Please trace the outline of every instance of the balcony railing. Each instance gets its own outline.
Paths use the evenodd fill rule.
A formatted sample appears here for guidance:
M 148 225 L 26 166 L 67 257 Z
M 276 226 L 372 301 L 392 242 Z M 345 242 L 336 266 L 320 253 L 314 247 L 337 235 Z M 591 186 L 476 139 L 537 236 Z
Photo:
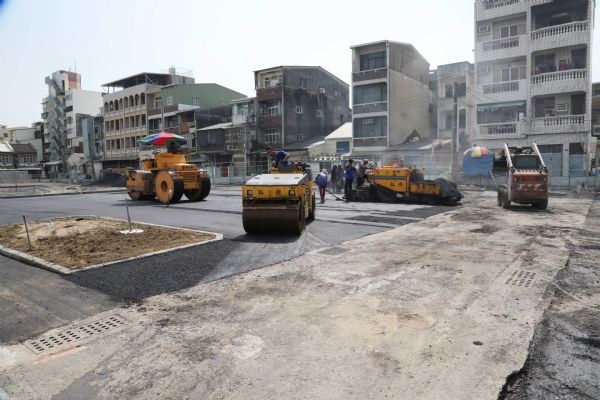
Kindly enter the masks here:
M 550 128 L 561 127 L 567 128 L 580 126 L 582 128 L 585 124 L 585 115 L 571 115 L 567 116 L 550 117 L 540 118 L 535 118 L 533 122 L 533 128 Z
M 506 38 L 489 41 L 482 44 L 482 48 L 484 52 L 511 48 L 518 47 L 520 43 L 519 35 L 515 37 Z
M 503 122 L 505 123 L 483 124 L 479 125 L 480 133 L 482 135 L 491 135 L 489 136 L 498 135 L 515 134 L 520 133 L 520 122 Z
M 508 6 L 519 3 L 522 1 L 520 0 L 484 0 L 480 1 L 484 9 L 487 10 Z
M 361 71 L 353 73 L 353 81 L 356 82 L 377 79 L 383 79 L 387 78 L 387 68 L 380 68 L 377 69 Z
M 589 21 L 580 21 L 576 22 L 573 22 L 539 29 L 531 32 L 531 39 L 535 40 L 557 35 L 560 35 L 573 32 L 587 31 L 589 28 Z
M 360 114 L 378 112 L 383 112 L 387 111 L 387 101 L 382 101 L 380 102 L 367 103 L 359 104 L 355 104 L 353 110 L 354 114 Z
M 502 82 L 491 84 L 483 85 L 483 94 L 490 94 L 510 92 L 519 91 L 519 81 L 510 81 L 508 82 Z
M 578 79 L 585 79 L 587 76 L 587 69 L 573 69 L 571 70 L 567 70 L 547 73 L 535 75 L 531 77 L 531 84 L 539 84 L 558 81 Z

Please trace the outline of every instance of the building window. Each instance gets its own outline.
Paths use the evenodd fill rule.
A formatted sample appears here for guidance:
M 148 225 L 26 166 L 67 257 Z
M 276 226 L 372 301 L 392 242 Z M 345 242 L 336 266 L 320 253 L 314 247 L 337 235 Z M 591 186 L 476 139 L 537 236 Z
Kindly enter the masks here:
M 387 132 L 387 117 L 381 116 L 382 117 L 362 118 L 354 119 L 353 124 L 353 136 L 356 138 L 379 137 L 386 136 Z
M 166 100 L 168 106 L 173 105 L 173 98 L 172 96 L 168 96 Z
M 162 104 L 162 100 L 161 97 L 156 97 L 154 100 L 154 107 L 156 108 L 160 108 Z
M 367 54 L 360 55 L 360 71 L 372 70 L 386 67 L 386 54 L 385 50 L 380 52 L 371 53 Z
M 350 151 L 350 142 L 348 141 L 339 141 L 337 142 L 336 143 L 336 153 L 338 154 L 342 154 L 349 153 Z
M 200 106 L 200 99 L 198 98 L 192 98 L 192 105 L 195 106 Z
M 269 102 L 261 103 L 261 115 L 279 115 L 280 113 L 280 105 L 279 101 L 272 101 L 274 102 Z
M 517 25 L 513 25 L 511 26 L 506 26 L 501 28 L 500 31 L 500 37 L 502 38 L 506 38 L 516 36 L 518 35 L 518 27 Z
M 140 96 L 141 101 L 141 105 L 145 105 L 146 100 L 145 93 L 142 93 Z
M 453 96 L 453 86 L 452 84 L 449 84 L 445 85 L 445 97 L 448 98 L 452 98 Z
M 208 132 L 207 135 L 207 141 L 209 145 L 216 145 L 217 143 L 217 132 Z
M 320 110 L 316 110 L 315 116 L 318 118 L 321 118 L 322 116 L 322 111 Z
M 281 143 L 281 134 L 279 128 L 270 128 L 265 130 L 265 137 L 266 143 L 273 144 L 277 144 Z
M 301 106 L 296 106 L 296 113 L 298 114 L 302 114 L 303 112 L 303 107 Z
M 144 113 L 141 117 L 141 124 L 142 126 L 146 126 L 146 116 Z
M 298 133 L 297 135 L 296 133 L 296 141 L 298 142 L 302 142 L 304 139 L 304 137 L 302 133 Z
M 364 85 L 354 86 L 354 96 L 353 100 L 354 104 L 366 104 L 370 103 L 383 102 L 387 101 L 387 83 L 377 83 L 379 84 Z
M 307 87 L 307 79 L 305 78 L 299 78 L 299 88 L 306 89 Z
M 265 78 L 264 81 L 264 85 L 266 88 L 280 86 L 282 85 L 282 76 L 280 75 L 276 75 L 274 76 L 270 76 Z
M 338 97 L 339 95 L 339 91 L 336 89 L 334 89 L 334 97 Z

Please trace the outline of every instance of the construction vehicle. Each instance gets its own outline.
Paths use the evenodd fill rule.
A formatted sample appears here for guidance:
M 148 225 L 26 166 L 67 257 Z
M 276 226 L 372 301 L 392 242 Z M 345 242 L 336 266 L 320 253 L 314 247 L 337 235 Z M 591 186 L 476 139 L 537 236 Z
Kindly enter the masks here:
M 243 205 L 242 217 L 244 230 L 248 233 L 253 234 L 287 233 L 300 235 L 305 228 L 307 222 L 315 219 L 315 195 L 313 191 L 313 181 L 310 166 L 303 163 L 296 164 L 272 166 L 268 174 L 260 174 L 247 181 L 243 187 L 242 197 Z
M 548 204 L 548 170 L 536 144 L 529 147 L 510 147 L 505 143 L 501 152 L 495 156 L 492 177 L 496 183 L 500 178 L 499 173 L 506 172 L 505 178 L 506 184 L 497 185 L 498 190 L 497 199 L 497 205 L 506 209 L 510 208 L 511 203 L 524 204 L 529 204 L 539 209 L 546 209 Z
M 187 155 L 181 152 L 165 152 L 155 154 L 153 159 L 142 160 L 143 170 L 128 169 L 126 186 L 129 196 L 134 200 L 157 198 L 162 204 L 177 203 L 184 195 L 191 201 L 200 201 L 207 197 L 211 188 L 210 178 L 206 170 L 200 169 L 195 165 L 188 162 Z
M 367 168 L 365 183 L 348 193 L 346 197 L 347 201 L 381 202 L 390 203 L 401 201 L 419 203 L 423 202 L 431 204 L 457 204 L 464 196 L 458 191 L 455 184 L 444 179 L 424 180 L 425 169 L 388 166 Z

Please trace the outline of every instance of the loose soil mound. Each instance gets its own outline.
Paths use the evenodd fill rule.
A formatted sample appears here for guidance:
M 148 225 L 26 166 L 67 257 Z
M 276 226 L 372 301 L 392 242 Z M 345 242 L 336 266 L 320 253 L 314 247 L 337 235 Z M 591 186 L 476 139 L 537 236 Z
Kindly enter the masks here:
M 133 223 L 133 229 L 143 229 L 144 233 L 124 235 L 119 232 L 127 229 L 127 223 L 123 221 L 93 217 L 67 217 L 54 219 L 28 222 L 29 232 L 32 244 L 32 250 L 28 251 L 26 235 L 23 224 L 19 224 L 3 226 L 0 230 L 0 245 L 34 256 L 70 269 L 78 269 L 97 264 L 120 260 L 153 252 L 214 239 L 214 235 L 198 232 Z
M 93 184 L 97 186 L 116 187 L 122 187 L 126 186 L 126 180 L 127 180 L 126 176 L 121 174 L 115 173 L 108 173 Z

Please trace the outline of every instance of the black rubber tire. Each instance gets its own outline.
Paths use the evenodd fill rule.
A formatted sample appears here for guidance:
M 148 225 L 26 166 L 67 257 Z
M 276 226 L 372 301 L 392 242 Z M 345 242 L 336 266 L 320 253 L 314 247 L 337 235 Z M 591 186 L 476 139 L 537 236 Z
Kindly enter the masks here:
M 312 197 L 312 202 L 311 207 L 310 207 L 308 216 L 307 221 L 311 222 L 314 221 L 316 214 L 316 196 L 313 192 Z
M 211 189 L 211 183 L 210 178 L 202 178 L 201 181 L 201 193 L 200 197 L 198 201 L 204 200 L 209 194 Z
M 174 182 L 174 190 L 172 198 L 170 202 L 171 203 L 176 203 L 180 201 L 184 193 L 184 183 L 183 179 L 175 179 Z
M 198 201 L 201 199 L 202 191 L 201 189 L 197 189 L 193 190 L 186 190 L 185 189 L 184 194 L 189 201 L 194 202 Z
M 502 200 L 502 207 L 505 209 L 510 209 L 511 207 L 511 202 L 508 198 L 508 194 L 507 191 L 503 191 Z
M 292 225 L 290 225 L 290 233 L 296 235 L 301 235 L 304 230 L 306 226 L 306 217 L 304 214 L 304 201 L 302 201 L 299 208 L 298 212 L 297 221 Z
M 143 192 L 139 191 L 129 190 L 127 192 L 130 198 L 135 201 L 140 200 L 144 197 Z
M 497 205 L 500 207 L 502 207 L 502 204 L 501 191 L 498 191 L 497 196 Z

